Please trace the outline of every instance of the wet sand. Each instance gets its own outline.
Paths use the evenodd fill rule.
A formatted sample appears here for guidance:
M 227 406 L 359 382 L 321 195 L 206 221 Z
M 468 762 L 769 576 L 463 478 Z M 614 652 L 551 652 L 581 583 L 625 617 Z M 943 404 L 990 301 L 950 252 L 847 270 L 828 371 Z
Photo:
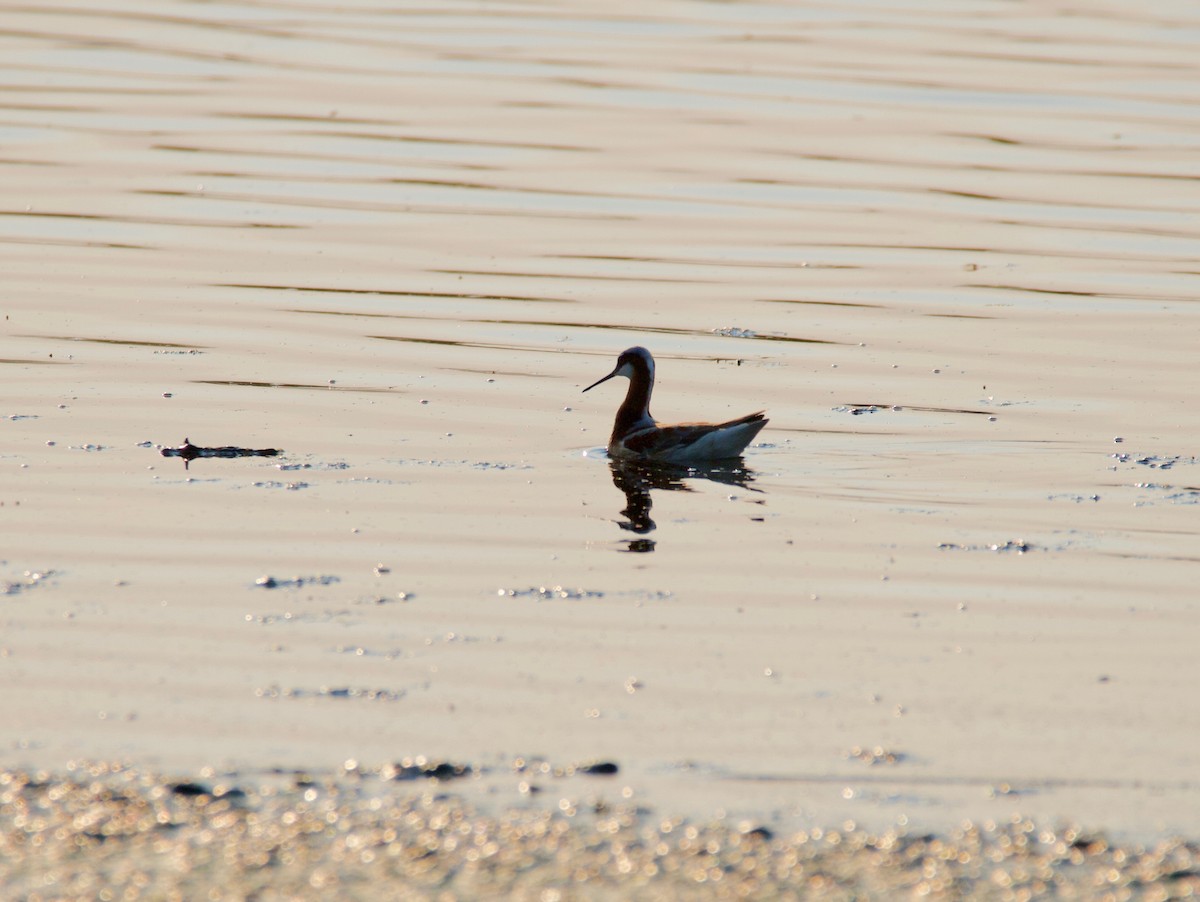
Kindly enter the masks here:
M 415 755 L 458 764 L 481 776 L 445 785 L 451 803 L 498 825 L 515 808 L 531 819 L 596 801 L 593 782 L 572 777 L 543 794 L 524 792 L 512 761 L 613 762 L 619 772 L 602 801 L 700 825 L 754 823 L 784 839 L 853 823 L 866 837 L 902 829 L 947 838 L 964 821 L 1103 835 L 1115 846 L 1200 837 L 1197 575 L 1200 489 L 1194 409 L 1198 238 L 1195 12 L 1188 6 L 1016 9 L 1003 4 L 916 4 L 903 8 L 746 4 L 443 7 L 111 3 L 7 8 L 0 82 L 0 262 L 3 266 L 0 608 L 0 761 L 17 785 L 118 760 L 157 787 L 215 773 L 252 793 L 262 775 L 299 769 L 349 793 L 348 759 L 371 771 Z M 725 419 L 765 407 L 772 421 L 739 470 L 660 480 L 611 469 L 601 452 L 621 393 L 615 382 L 580 395 L 631 344 L 649 346 L 659 363 L 653 410 L 662 420 Z M 184 443 L 282 450 L 281 457 L 179 460 L 160 455 Z

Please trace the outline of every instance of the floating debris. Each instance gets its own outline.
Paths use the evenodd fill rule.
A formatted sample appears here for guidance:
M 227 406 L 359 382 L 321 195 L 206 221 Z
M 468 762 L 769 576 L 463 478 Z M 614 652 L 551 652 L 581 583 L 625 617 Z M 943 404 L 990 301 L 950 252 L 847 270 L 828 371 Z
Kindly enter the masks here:
M 395 593 L 394 597 L 378 595 L 373 595 L 362 597 L 355 602 L 358 604 L 364 604 L 381 605 L 391 603 L 395 601 L 404 602 L 410 601 L 416 597 L 414 592 L 399 591 Z
M 515 774 L 561 778 L 569 778 L 577 775 L 600 776 L 609 776 L 619 773 L 619 765 L 611 761 L 592 761 L 562 765 L 556 765 L 545 759 L 519 756 L 512 761 L 512 769 Z
M 181 795 L 189 799 L 195 799 L 202 795 L 208 795 L 215 799 L 246 799 L 246 790 L 233 786 L 210 786 L 189 780 L 179 783 L 168 783 L 167 788 L 176 795 Z
M 256 614 L 250 613 L 244 615 L 244 621 L 248 623 L 256 623 L 260 625 L 271 625 L 277 623 L 304 623 L 309 624 L 316 623 L 345 622 L 350 618 L 350 612 L 345 610 L 326 610 L 318 613 L 314 612 L 296 613 L 292 612 Z
M 381 768 L 380 778 L 395 781 L 409 781 L 421 779 L 449 780 L 464 777 L 474 773 L 474 769 L 469 766 L 444 762 L 431 762 L 422 755 L 411 758 L 405 758 L 400 762 Z
M 404 656 L 403 650 L 398 649 L 394 649 L 387 651 L 380 651 L 371 649 L 361 646 L 337 646 L 334 651 L 340 654 L 349 654 L 358 657 L 377 657 L 390 661 L 398 659 Z
M 655 600 L 659 601 L 672 599 L 674 595 L 673 591 L 669 590 L 647 590 L 631 590 L 615 593 L 614 594 L 627 596 L 642 600 Z
M 48 578 L 55 575 L 55 570 L 25 570 L 19 579 L 8 581 L 0 582 L 0 595 L 10 596 L 22 593 L 45 583 Z
M 1200 497 L 1195 489 L 1186 489 L 1182 491 L 1173 491 L 1174 487 L 1154 484 L 1139 484 L 1133 487 L 1163 492 L 1170 490 L 1171 494 L 1156 495 L 1135 500 L 1132 506 L 1137 507 L 1153 506 L 1161 502 L 1175 504 L 1195 504 Z
M 1193 456 L 1176 455 L 1170 456 L 1145 455 L 1141 456 L 1120 452 L 1114 452 L 1109 456 L 1121 463 L 1126 463 L 1130 462 L 1150 468 L 1163 470 L 1170 469 L 1178 464 L 1193 465 L 1200 462 L 1200 458 Z
M 306 585 L 330 585 L 340 581 L 340 577 L 328 575 L 310 576 L 298 576 L 291 579 L 279 579 L 268 575 L 258 578 L 255 582 L 255 586 L 269 589 L 282 588 L 299 588 Z
M 1005 781 L 988 788 L 985 794 L 987 798 L 994 799 L 1003 796 L 1017 796 L 1036 795 L 1037 789 L 1021 788 L 1015 787 Z
M 607 776 L 619 774 L 619 767 L 616 763 L 607 761 L 602 761 L 577 765 L 573 768 L 577 774 Z
M 1167 495 L 1165 500 L 1175 504 L 1200 504 L 1200 488 L 1185 487 L 1184 490 Z
M 752 330 L 735 327 L 725 327 L 711 330 L 713 334 L 729 337 L 742 338 L 757 338 L 759 334 Z
M 195 797 L 203 795 L 212 795 L 212 789 L 196 782 L 182 782 L 171 784 L 169 788 L 173 794 L 189 797 Z
M 507 470 L 511 469 L 526 470 L 533 468 L 531 464 L 523 463 L 484 461 L 474 461 L 463 459 L 407 459 L 394 461 L 398 464 L 405 465 L 445 467 L 467 467 L 478 470 Z
M 901 405 L 881 403 L 850 403 L 831 408 L 834 412 L 847 413 L 854 415 L 884 411 L 898 412 L 903 411 L 914 411 L 927 413 L 960 414 L 989 416 L 988 411 L 963 408 L 955 408 L 917 405 Z
M 543 587 L 545 586 L 522 589 L 501 588 L 497 592 L 498 597 L 534 597 L 541 600 L 562 599 L 578 600 L 588 598 L 602 598 L 605 593 L 601 591 L 581 589 L 572 589 L 561 586 Z
M 282 452 L 278 449 L 251 449 L 234 446 L 204 447 L 193 445 L 187 437 L 179 448 L 168 448 L 164 447 L 161 451 L 162 456 L 183 458 L 185 465 L 188 470 L 191 461 L 197 458 L 233 458 L 254 456 L 265 457 L 276 457 Z
M 937 547 L 941 550 L 950 550 L 1004 552 L 1014 552 L 1020 555 L 1033 550 L 1043 550 L 1034 545 L 1023 540 L 1009 540 L 1003 543 L 996 543 L 985 545 L 962 545 L 954 543 L 940 543 Z
M 273 699 L 283 698 L 296 699 L 308 698 L 359 699 L 374 701 L 400 701 L 406 694 L 403 690 L 379 689 L 352 687 L 320 687 L 314 690 L 301 688 L 281 689 L 277 686 L 256 688 L 255 695 L 260 698 Z
M 903 762 L 907 757 L 904 753 L 892 751 L 880 746 L 869 748 L 854 746 L 845 754 L 848 759 L 860 761 L 870 766 L 874 766 L 882 764 L 893 765 Z
M 289 482 L 283 482 L 275 480 L 268 480 L 266 481 L 256 481 L 251 485 L 256 488 L 281 489 L 292 491 L 296 491 L 310 487 L 309 483 L 301 481 Z

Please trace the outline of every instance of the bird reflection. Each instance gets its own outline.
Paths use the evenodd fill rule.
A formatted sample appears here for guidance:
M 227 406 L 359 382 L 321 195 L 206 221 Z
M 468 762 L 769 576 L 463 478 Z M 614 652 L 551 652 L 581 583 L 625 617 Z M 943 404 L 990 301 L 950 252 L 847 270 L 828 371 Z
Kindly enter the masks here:
M 649 514 L 653 504 L 651 490 L 682 491 L 694 491 L 685 480 L 700 479 L 757 491 L 750 486 L 755 477 L 754 472 L 745 466 L 740 457 L 717 465 L 702 466 L 698 465 L 686 466 L 650 462 L 610 459 L 609 463 L 614 485 L 624 493 L 627 505 L 620 513 L 627 519 L 617 521 L 619 527 L 642 537 L 628 542 L 627 551 L 635 553 L 647 553 L 655 550 L 656 541 L 643 537 L 656 529 L 656 524 Z

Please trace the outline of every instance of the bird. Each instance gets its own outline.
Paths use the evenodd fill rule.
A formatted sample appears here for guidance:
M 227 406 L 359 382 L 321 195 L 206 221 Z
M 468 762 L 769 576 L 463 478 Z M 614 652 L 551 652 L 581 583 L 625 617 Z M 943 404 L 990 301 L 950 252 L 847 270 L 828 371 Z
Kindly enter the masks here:
M 647 349 L 636 345 L 622 352 L 613 371 L 583 390 L 585 392 L 617 376 L 627 377 L 631 381 L 626 396 L 617 413 L 607 449 L 611 458 L 630 460 L 654 461 L 672 464 L 689 464 L 740 457 L 747 446 L 768 422 L 764 410 L 722 423 L 688 423 L 661 425 L 649 413 L 649 403 L 654 386 L 655 364 L 653 357 Z

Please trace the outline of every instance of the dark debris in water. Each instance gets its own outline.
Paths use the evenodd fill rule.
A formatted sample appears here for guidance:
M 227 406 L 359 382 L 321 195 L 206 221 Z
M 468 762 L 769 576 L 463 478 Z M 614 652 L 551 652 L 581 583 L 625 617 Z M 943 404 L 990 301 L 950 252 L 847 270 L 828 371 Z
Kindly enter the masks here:
M 894 765 L 903 762 L 908 756 L 904 753 L 890 750 L 881 746 L 876 746 L 869 748 L 854 745 L 846 754 L 847 759 L 857 760 L 870 766 L 874 766 L 883 764 Z
M 247 796 L 247 792 L 240 788 L 223 784 L 218 784 L 214 786 L 196 781 L 168 782 L 167 787 L 173 795 L 191 799 L 203 797 L 209 797 L 215 799 L 242 799 Z
M 309 483 L 301 481 L 284 482 L 276 480 L 268 480 L 266 481 L 257 481 L 252 484 L 254 488 L 279 489 L 283 489 L 289 491 L 298 491 L 310 487 Z
M 603 598 L 605 593 L 601 591 L 576 588 L 569 588 L 559 585 L 548 587 L 531 587 L 524 589 L 502 588 L 497 591 L 498 597 L 532 597 L 541 600 L 563 599 L 576 600 L 591 598 Z
M 1193 456 L 1176 455 L 1170 456 L 1146 455 L 1137 455 L 1128 453 L 1116 452 L 1110 456 L 1120 463 L 1132 463 L 1154 469 L 1165 470 L 1170 469 L 1177 465 L 1193 465 L 1200 462 L 1200 458 Z
M 744 338 L 758 338 L 758 334 L 753 330 L 730 326 L 732 327 L 717 328 L 712 330 L 713 334 L 727 337 Z
M 193 445 L 187 437 L 184 443 L 176 448 L 163 447 L 161 451 L 163 457 L 177 457 L 183 459 L 185 463 L 185 469 L 189 468 L 191 461 L 198 458 L 232 458 L 256 456 L 261 457 L 274 457 L 279 455 L 282 451 L 273 448 L 261 449 L 251 449 L 234 446 L 204 447 Z
M 299 576 L 289 579 L 278 579 L 273 576 L 268 575 L 258 578 L 254 586 L 268 589 L 283 588 L 300 588 L 307 585 L 316 585 L 325 586 L 340 582 L 340 577 L 329 575 L 305 576 Z
M 1134 507 L 1150 506 L 1162 500 L 1173 504 L 1190 505 L 1200 504 L 1200 486 L 1192 485 L 1177 485 L 1163 482 L 1139 481 L 1133 484 L 1134 488 L 1157 493 L 1152 500 L 1139 500 L 1134 502 Z M 1141 455 L 1119 452 L 1115 452 L 1109 456 L 1120 464 L 1132 464 L 1159 471 L 1167 471 L 1179 466 L 1188 466 L 1200 463 L 1200 457 L 1181 455 Z
M 619 767 L 616 763 L 608 761 L 600 761 L 576 766 L 576 773 L 587 775 L 611 776 L 619 773 Z
M 970 409 L 915 405 L 900 405 L 881 403 L 850 403 L 832 408 L 834 412 L 856 415 L 875 413 L 881 411 L 899 412 L 904 411 L 915 411 L 929 413 L 988 415 L 988 411 Z
M 572 588 L 560 585 L 522 588 L 501 588 L 496 591 L 499 598 L 514 598 L 525 597 L 540 600 L 571 600 L 598 599 L 611 595 L 631 597 L 641 600 L 661 601 L 673 598 L 675 594 L 669 590 L 639 589 L 625 590 L 609 593 L 604 591 L 580 588 Z
M 410 781 L 424 779 L 447 780 L 465 777 L 474 773 L 474 769 L 467 765 L 456 764 L 445 761 L 431 761 L 422 756 L 411 758 L 405 758 L 398 762 L 381 769 L 380 776 L 384 779 L 395 781 Z
M 334 649 L 335 653 L 352 655 L 358 657 L 365 657 L 380 658 L 390 661 L 398 659 L 404 656 L 403 650 L 397 649 L 382 651 L 368 648 L 363 646 L 357 645 L 350 646 L 346 645 L 339 645 Z
M 306 612 L 298 613 L 290 611 L 279 613 L 265 613 L 259 614 L 247 613 L 244 617 L 245 622 L 266 626 L 277 624 L 292 624 L 303 623 L 307 624 L 336 622 L 345 623 L 353 620 L 351 612 L 345 609 L 340 610 L 328 609 L 320 612 Z
M 984 545 L 964 545 L 953 543 L 940 543 L 937 547 L 941 550 L 976 551 L 984 551 L 1001 553 L 1012 552 L 1020 555 L 1035 550 L 1044 550 L 1033 544 L 1022 540 L 1009 540 L 1002 543 L 995 543 Z
M 199 783 L 189 781 L 171 784 L 169 788 L 173 794 L 184 796 L 193 797 L 212 794 L 211 788 Z
M 306 689 L 300 688 L 282 689 L 277 686 L 256 688 L 255 695 L 265 699 L 303 699 L 307 698 L 354 699 L 372 701 L 399 701 L 407 694 L 401 690 L 354 687 L 331 687 L 323 686 L 316 689 Z
M 1001 782 L 988 788 L 986 795 L 990 799 L 994 799 L 1000 797 L 1016 797 L 1037 795 L 1038 791 L 1036 788 L 1028 787 L 1017 787 L 1007 782 Z
M 45 585 L 47 579 L 55 575 L 55 570 L 25 570 L 19 579 L 0 582 L 0 595 L 10 596 L 20 594 L 41 585 Z
M 416 597 L 416 593 L 405 591 L 397 591 L 394 596 L 374 595 L 366 596 L 358 599 L 355 603 L 360 604 L 379 605 L 388 604 L 396 602 L 407 602 L 411 601 Z
M 1182 490 L 1166 496 L 1166 500 L 1176 504 L 1200 504 L 1200 488 L 1186 487 Z
M 477 470 L 505 470 L 514 469 L 525 470 L 532 469 L 532 464 L 490 461 L 474 461 L 463 459 L 406 459 L 395 461 L 400 464 L 423 466 L 446 467 L 467 467 Z
M 367 767 L 350 758 L 344 765 L 346 773 L 361 777 L 375 777 L 387 781 L 413 781 L 425 779 L 447 780 L 490 774 L 494 769 L 488 766 L 463 764 L 429 758 L 423 755 L 404 757 L 398 761 L 378 767 Z M 612 776 L 620 773 L 620 766 L 612 760 L 596 760 L 566 764 L 555 764 L 543 758 L 518 756 L 511 761 L 511 772 L 517 775 L 536 778 L 568 778 L 576 776 Z
M 1200 488 L 1187 486 L 1182 487 L 1153 483 L 1136 483 L 1135 488 L 1168 493 L 1163 495 L 1158 499 L 1172 504 L 1185 505 L 1200 504 Z M 1155 500 L 1139 500 L 1134 502 L 1134 507 L 1141 507 L 1156 504 Z
M 555 764 L 543 758 L 518 756 L 512 760 L 512 770 L 515 774 L 533 777 L 569 778 L 577 775 L 596 776 L 611 776 L 620 773 L 619 764 L 608 760 L 597 760 L 566 764 Z
M 884 405 L 866 404 L 861 405 L 855 404 L 850 405 L 842 405 L 832 408 L 833 412 L 844 413 L 848 413 L 854 415 L 872 414 L 885 409 L 890 409 Z

